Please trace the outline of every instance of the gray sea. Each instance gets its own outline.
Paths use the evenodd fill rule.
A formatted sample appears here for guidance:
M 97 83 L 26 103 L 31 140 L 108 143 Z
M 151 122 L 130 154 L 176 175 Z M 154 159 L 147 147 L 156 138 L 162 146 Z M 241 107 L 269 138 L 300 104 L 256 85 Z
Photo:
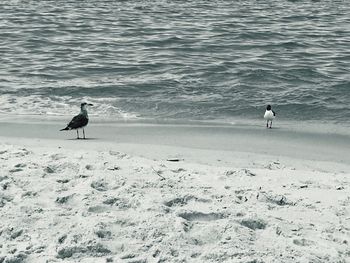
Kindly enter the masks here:
M 168 0 L 137 1 L 77 0 L 1 0 L 0 8 L 0 114 L 20 115 L 66 116 L 77 113 L 80 102 L 87 101 L 96 105 L 89 110 L 91 115 L 121 120 L 138 119 L 187 121 L 192 120 L 228 122 L 261 119 L 267 104 L 272 104 L 280 120 L 328 122 L 339 124 L 350 123 L 350 1 L 330 0 L 267 0 L 172 1 Z

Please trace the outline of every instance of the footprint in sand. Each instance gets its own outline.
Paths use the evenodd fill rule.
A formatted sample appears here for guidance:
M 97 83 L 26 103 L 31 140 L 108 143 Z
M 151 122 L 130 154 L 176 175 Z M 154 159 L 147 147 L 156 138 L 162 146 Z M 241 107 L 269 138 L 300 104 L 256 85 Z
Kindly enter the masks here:
M 252 230 L 263 229 L 265 229 L 267 225 L 267 224 L 264 220 L 256 218 L 247 218 L 249 219 L 244 219 L 239 221 L 239 224 Z
M 127 199 L 123 198 L 110 197 L 103 201 L 103 204 L 113 206 L 123 210 L 131 208 L 132 206 L 131 204 Z
M 112 235 L 111 231 L 103 229 L 98 229 L 100 230 L 96 230 L 95 233 L 98 238 L 105 239 L 110 239 Z
M 7 176 L 0 176 L 0 182 L 4 181 L 5 180 L 9 179 L 9 177 Z
M 51 166 L 48 166 L 44 168 L 44 172 L 48 174 L 51 174 L 56 172 L 56 168 Z
M 107 182 L 106 182 L 102 179 L 95 181 L 90 184 L 91 187 L 98 191 L 106 191 L 108 190 L 108 186 Z
M 13 197 L 6 195 L 5 195 L 1 193 L 0 194 L 0 208 L 4 207 L 5 205 L 13 200 Z
M 190 211 L 192 212 L 187 212 L 179 213 L 178 216 L 188 221 L 212 221 L 226 218 L 228 216 L 223 213 L 213 213 L 215 212 L 207 213 L 200 212 L 194 211 Z
M 79 172 L 79 164 L 70 162 L 67 162 L 63 163 L 58 163 L 50 164 L 46 167 L 44 168 L 44 172 L 47 174 L 60 173 L 66 171 L 72 172 L 75 174 Z
M 60 197 L 57 197 L 55 202 L 59 204 L 65 204 L 75 195 L 73 194 L 69 195 Z
M 285 168 L 285 166 L 281 164 L 281 163 L 277 161 L 272 161 L 274 162 L 271 162 L 264 167 L 270 170 L 276 170 Z
M 64 259 L 74 257 L 75 259 L 79 258 L 83 258 L 87 256 L 94 257 L 100 257 L 108 255 L 112 254 L 111 253 L 111 251 L 107 248 L 102 245 L 102 244 L 96 243 L 98 244 L 90 245 L 82 244 L 74 246 L 69 246 L 59 249 L 57 253 L 57 258 L 62 259 Z
M 187 171 L 186 170 L 182 168 L 179 168 L 177 169 L 170 170 L 174 173 L 179 173 Z
M 27 166 L 28 165 L 24 163 L 20 163 L 14 166 L 16 168 L 23 168 Z
M 164 205 L 168 207 L 180 206 L 184 206 L 186 205 L 191 201 L 193 201 L 207 203 L 211 201 L 209 199 L 199 198 L 192 195 L 184 195 L 186 196 L 178 197 L 177 197 L 168 201 L 166 201 L 165 200 Z
M 24 148 L 23 148 L 21 149 L 20 149 L 16 152 L 14 153 L 16 157 L 23 157 L 30 154 L 31 152 Z
M 64 184 L 69 182 L 71 180 L 67 179 L 59 179 L 55 181 L 58 183 Z
M 19 253 L 12 255 L 8 255 L 4 257 L 1 257 L 0 255 L 0 262 L 9 263 L 16 263 L 25 262 L 25 261 L 28 256 L 28 255 L 22 252 L 19 252 Z
M 315 244 L 315 242 L 313 242 L 313 241 L 302 238 L 303 239 L 294 239 L 293 242 L 295 245 L 302 246 L 310 246 Z
M 54 154 L 50 156 L 51 159 L 55 161 L 60 160 L 66 158 L 64 155 L 60 154 Z
M 8 152 L 7 150 L 2 150 L 4 151 L 0 151 L 0 155 L 2 155 Z
M 123 153 L 111 150 L 110 149 L 109 154 L 118 158 L 119 159 L 130 158 L 128 155 Z
M 2 230 L 1 232 L 5 238 L 5 239 L 10 240 L 14 240 L 22 235 L 24 231 L 22 230 L 24 229 L 17 229 L 13 227 L 9 227 L 7 228 Z
M 14 173 L 23 171 L 24 170 L 20 167 L 16 167 L 13 169 L 9 170 L 10 173 Z
M 89 171 L 94 170 L 94 166 L 93 165 L 87 164 L 85 167 L 86 170 L 91 170 Z
M 248 176 L 252 177 L 257 175 L 256 174 L 252 172 L 248 169 L 243 169 L 236 171 L 230 170 L 225 172 L 226 177 L 239 176 Z
M 22 198 L 32 198 L 37 196 L 38 194 L 37 192 L 33 191 L 27 191 L 22 194 Z
M 289 201 L 286 196 L 282 195 L 271 194 L 271 193 L 269 194 L 265 194 L 259 195 L 259 201 L 260 201 L 273 204 L 280 206 L 293 206 L 297 204 L 294 202 Z
M 97 206 L 92 206 L 88 208 L 88 212 L 93 213 L 103 213 L 108 211 L 109 209 L 108 207 L 100 205 L 95 205 Z

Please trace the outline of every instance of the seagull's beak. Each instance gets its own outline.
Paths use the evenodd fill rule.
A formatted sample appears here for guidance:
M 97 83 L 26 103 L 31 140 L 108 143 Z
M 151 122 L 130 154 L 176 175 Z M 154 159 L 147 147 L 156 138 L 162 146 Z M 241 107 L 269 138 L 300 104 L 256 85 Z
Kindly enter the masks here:
M 93 106 L 93 104 L 89 103 L 88 106 Z

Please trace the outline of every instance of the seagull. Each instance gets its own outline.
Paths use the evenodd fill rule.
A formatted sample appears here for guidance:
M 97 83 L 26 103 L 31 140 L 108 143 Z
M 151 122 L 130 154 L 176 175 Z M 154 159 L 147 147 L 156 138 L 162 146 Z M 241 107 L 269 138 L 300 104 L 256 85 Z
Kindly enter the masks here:
M 272 121 L 275 117 L 276 115 L 274 111 L 272 110 L 271 105 L 267 105 L 266 110 L 264 115 L 264 119 L 267 120 L 266 127 L 269 128 L 272 128 Z M 270 122 L 270 127 L 269 126 L 269 120 Z
M 89 104 L 85 102 L 83 103 L 81 103 L 81 110 L 79 114 L 74 117 L 73 118 L 68 124 L 66 128 L 59 130 L 62 131 L 76 129 L 77 133 L 77 139 L 80 139 L 78 129 L 83 129 L 83 139 L 85 139 L 85 136 L 84 127 L 87 126 L 89 120 L 87 110 L 87 106 L 93 106 L 93 104 Z

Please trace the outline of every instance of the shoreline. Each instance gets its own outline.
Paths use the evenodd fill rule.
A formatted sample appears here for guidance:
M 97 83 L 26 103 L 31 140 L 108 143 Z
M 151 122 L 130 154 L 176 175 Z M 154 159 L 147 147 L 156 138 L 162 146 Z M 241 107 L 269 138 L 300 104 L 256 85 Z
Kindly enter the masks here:
M 265 127 L 266 123 L 262 116 L 258 116 L 254 119 L 246 119 L 237 117 L 230 119 L 217 119 L 207 120 L 185 119 L 164 119 L 142 118 L 116 118 L 112 116 L 101 116 L 90 114 L 90 124 L 99 125 L 143 125 L 150 126 L 154 125 L 161 126 L 185 126 L 204 127 L 243 128 L 260 129 Z M 350 129 L 350 123 L 322 121 L 318 120 L 286 120 L 278 117 L 274 122 L 273 128 L 275 128 L 293 132 L 314 133 L 330 133 L 340 135 L 350 136 L 349 127 Z M 70 121 L 73 115 L 46 115 L 10 114 L 0 113 L 0 123 L 44 123 L 53 124 L 58 123 L 65 124 Z
M 107 122 L 103 121 L 96 123 L 92 119 L 85 130 L 87 138 L 84 143 L 104 146 L 125 144 L 137 146 L 147 145 L 206 150 L 248 154 L 251 153 L 269 156 L 284 157 L 314 161 L 328 161 L 343 164 L 350 164 L 350 157 L 347 153 L 350 148 L 350 134 L 340 134 L 322 130 L 318 132 L 306 130 L 295 130 L 277 126 L 271 130 L 264 127 L 248 125 L 229 125 L 191 124 L 143 122 Z M 17 120 L 4 123 L 4 119 L 0 120 L 0 136 L 4 140 L 13 138 L 15 142 L 17 138 L 43 140 L 51 140 L 71 146 L 77 143 L 84 148 L 83 140 L 76 141 L 76 131 L 58 131 L 67 123 L 61 120 L 25 119 L 18 118 Z

